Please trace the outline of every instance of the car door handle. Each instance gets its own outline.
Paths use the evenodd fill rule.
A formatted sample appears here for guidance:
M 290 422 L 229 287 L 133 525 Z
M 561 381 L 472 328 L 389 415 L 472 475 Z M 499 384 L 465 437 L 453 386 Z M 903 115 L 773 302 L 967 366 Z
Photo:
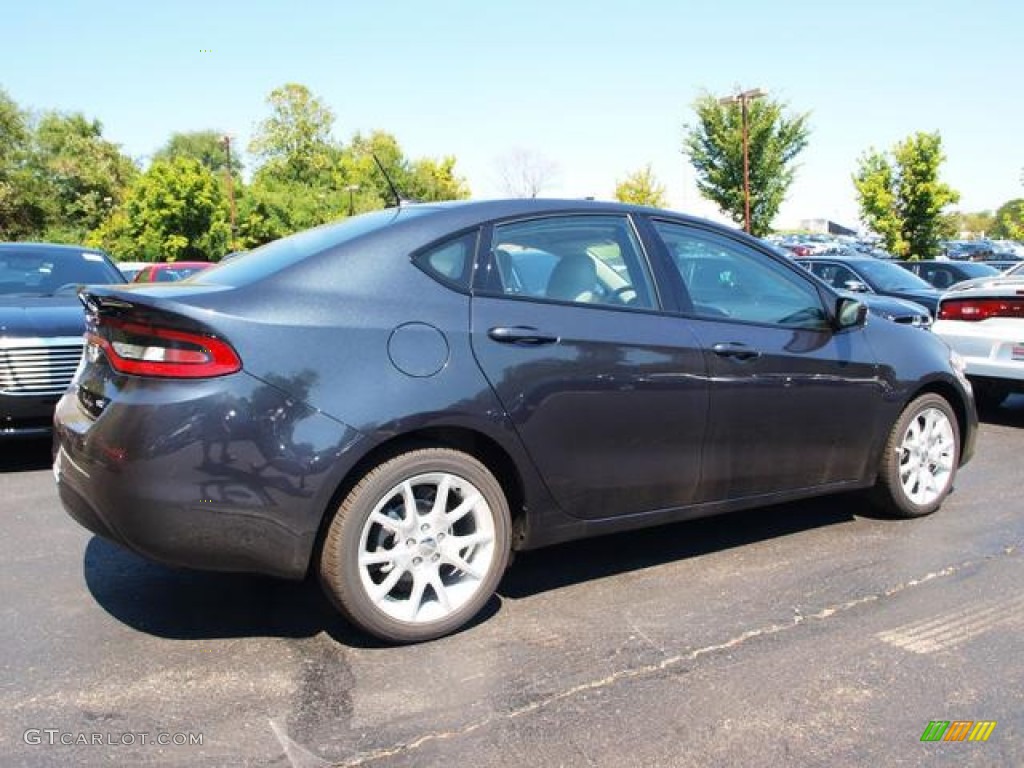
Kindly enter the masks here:
M 755 360 L 761 356 L 761 352 L 758 350 L 741 343 L 735 342 L 721 342 L 713 345 L 711 349 L 717 355 L 721 357 L 727 357 L 742 361 Z
M 560 340 L 557 336 L 544 332 L 532 327 L 522 326 L 512 327 L 493 327 L 488 332 L 488 336 L 493 340 L 500 343 L 508 343 L 529 346 L 536 346 L 556 343 Z

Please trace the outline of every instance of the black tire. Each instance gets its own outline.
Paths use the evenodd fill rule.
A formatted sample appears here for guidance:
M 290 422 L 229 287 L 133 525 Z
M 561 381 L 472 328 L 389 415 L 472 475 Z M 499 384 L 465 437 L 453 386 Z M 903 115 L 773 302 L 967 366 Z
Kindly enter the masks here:
M 994 380 L 972 378 L 971 381 L 977 408 L 983 411 L 992 411 L 997 409 L 1003 404 L 1010 394 L 1010 388 L 1006 385 Z
M 900 518 L 914 518 L 930 514 L 939 508 L 952 489 L 960 457 L 960 438 L 959 427 L 954 411 L 946 399 L 936 394 L 928 393 L 920 396 L 907 405 L 890 432 L 881 459 L 877 483 L 871 494 L 872 501 L 885 513 Z M 913 462 L 921 462 L 918 466 L 925 472 L 933 464 L 924 457 L 918 458 L 906 445 L 912 425 L 918 429 L 929 418 L 941 414 L 949 429 L 952 445 L 948 455 L 944 457 L 943 466 L 948 462 L 948 469 L 941 478 L 935 479 L 929 470 L 927 475 L 935 480 L 931 490 L 919 488 L 924 497 L 916 499 L 907 488 L 902 475 L 907 471 L 908 481 L 913 487 Z
M 388 642 L 404 644 L 431 640 L 453 632 L 471 620 L 491 598 L 508 564 L 510 545 L 510 512 L 502 488 L 491 472 L 474 457 L 446 448 L 429 448 L 404 453 L 375 467 L 349 492 L 332 519 L 326 535 L 319 563 L 320 582 L 329 599 L 350 621 L 364 631 Z M 451 477 L 447 504 L 465 505 L 472 510 L 449 527 L 432 510 L 440 488 L 430 476 Z M 466 570 L 449 564 L 455 541 L 492 536 L 493 544 L 474 545 L 457 553 Z M 416 512 L 410 526 L 406 497 L 400 488 L 411 479 L 417 483 L 410 486 Z M 388 562 L 359 565 L 361 551 L 371 558 L 380 553 Z M 381 504 L 380 520 L 386 517 L 387 526 L 369 519 Z M 384 594 L 375 600 L 368 591 L 377 585 Z M 385 584 L 396 572 L 401 575 L 389 590 Z M 413 610 L 412 619 L 393 615 Z M 423 619 L 416 618 L 423 608 L 430 609 Z M 450 601 L 449 588 L 461 602 Z M 484 572 L 474 574 L 472 566 L 479 566 Z M 472 502 L 478 492 L 482 504 Z M 439 579 L 440 591 L 430 580 Z

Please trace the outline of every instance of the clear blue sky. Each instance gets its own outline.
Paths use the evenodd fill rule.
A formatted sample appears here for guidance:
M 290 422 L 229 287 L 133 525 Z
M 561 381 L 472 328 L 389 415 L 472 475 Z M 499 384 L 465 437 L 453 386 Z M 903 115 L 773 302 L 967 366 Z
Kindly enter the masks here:
M 6 1 L 3 8 L 0 84 L 23 108 L 80 111 L 103 122 L 106 136 L 138 159 L 150 155 L 175 131 L 210 129 L 233 133 L 244 147 L 256 123 L 266 115 L 265 96 L 287 81 L 305 84 L 335 112 L 337 138 L 378 128 L 393 133 L 410 156 L 454 154 L 476 197 L 499 195 L 498 158 L 517 147 L 541 154 L 558 164 L 558 180 L 545 194 L 612 196 L 615 181 L 649 162 L 668 189 L 672 207 L 707 215 L 715 209 L 698 197 L 680 147 L 682 127 L 692 116 L 690 105 L 702 90 L 725 95 L 738 87 L 761 87 L 799 111 L 811 113 L 812 138 L 777 224 L 792 225 L 800 218 L 826 216 L 853 223 L 857 212 L 850 177 L 859 155 L 870 146 L 885 147 L 917 130 L 941 131 L 948 160 L 942 175 L 962 193 L 962 210 L 990 209 L 1024 193 L 1024 101 L 1021 86 L 1024 3 L 1019 0 L 860 0 L 856 2 L 739 0 L 732 2 L 557 0 L 497 0 L 353 3 L 344 0 L 119 2 L 103 0 Z

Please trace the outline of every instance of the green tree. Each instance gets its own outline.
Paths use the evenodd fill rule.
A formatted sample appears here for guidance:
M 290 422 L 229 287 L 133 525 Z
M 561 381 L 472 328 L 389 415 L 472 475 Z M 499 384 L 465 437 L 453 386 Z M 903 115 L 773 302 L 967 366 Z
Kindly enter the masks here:
M 996 221 L 995 214 L 991 211 L 980 211 L 978 212 L 955 212 L 950 215 L 953 220 L 953 233 L 965 232 L 975 236 L 986 236 L 992 231 Z
M 238 210 L 237 225 L 239 247 L 249 249 L 286 235 L 336 220 L 344 216 L 347 209 L 347 195 L 332 186 L 319 185 L 311 186 L 292 180 L 281 178 L 272 173 L 258 172 L 252 183 L 242 190 L 238 198 Z
M 28 162 L 31 155 L 31 133 L 28 117 L 8 95 L 4 90 L 0 88 L 0 240 L 19 240 L 38 235 L 45 225 L 46 213 L 45 202 L 46 196 L 40 176 L 33 171 Z
M 747 102 L 747 111 L 751 232 L 759 237 L 767 234 L 795 176 L 794 160 L 807 145 L 809 136 L 808 115 L 786 116 L 784 103 L 761 97 Z M 741 225 L 744 221 L 743 124 L 741 104 L 735 102 L 725 103 L 709 94 L 704 94 L 695 102 L 696 122 L 685 127 L 683 150 L 695 169 L 698 189 L 704 197 L 716 203 L 724 213 Z
M 31 119 L 0 89 L 0 239 L 39 239 L 60 242 L 80 242 L 108 216 L 122 200 L 128 185 L 139 171 L 115 143 L 103 139 L 101 122 L 77 113 L 44 112 L 38 119 Z
M 221 187 L 208 169 L 195 159 L 180 157 L 165 161 L 157 161 L 131 186 L 123 207 L 105 221 L 90 237 L 91 243 L 105 247 L 120 258 L 151 261 L 200 260 L 215 260 L 226 254 L 230 235 L 227 206 Z
M 47 195 L 47 221 L 42 237 L 52 241 L 81 242 L 89 232 L 97 228 L 123 199 L 129 184 L 138 174 L 138 170 L 129 158 L 121 152 L 119 146 L 102 138 L 102 124 L 97 120 L 90 120 L 80 113 L 68 114 L 48 112 L 41 117 L 35 127 L 33 152 L 30 163 L 43 180 Z
M 288 84 L 272 91 L 267 100 L 272 114 L 260 124 L 249 148 L 259 162 L 249 186 L 237 186 L 238 213 L 237 226 L 239 245 L 249 248 L 288 234 L 354 214 L 394 205 L 394 194 L 377 165 L 378 160 L 402 197 L 428 201 L 465 198 L 470 194 L 464 180 L 455 173 L 455 157 L 408 159 L 393 134 L 378 130 L 366 134 L 356 133 L 346 146 L 332 138 L 334 114 L 302 84 Z
M 185 157 L 197 160 L 215 175 L 223 174 L 228 162 L 228 155 L 224 134 L 213 130 L 187 132 L 177 132 L 171 135 L 166 144 L 153 155 L 153 161 L 169 160 L 179 157 Z M 237 151 L 232 146 L 231 161 L 231 172 L 238 179 L 243 167 Z
M 272 113 L 260 123 L 248 149 L 262 162 L 264 173 L 271 173 L 281 179 L 303 183 L 321 183 L 337 163 L 339 148 L 331 138 L 334 121 L 334 113 L 301 84 L 289 83 L 272 91 L 266 100 Z
M 467 199 L 470 195 L 469 187 L 464 179 L 455 173 L 455 156 L 445 156 L 439 160 L 423 158 L 411 162 L 408 171 L 408 193 L 414 199 L 425 202 Z
M 344 186 L 359 186 L 364 211 L 394 204 L 394 195 L 373 158 L 380 162 L 403 199 L 411 199 L 424 202 L 463 199 L 469 196 L 468 185 L 455 172 L 456 159 L 451 155 L 438 160 L 427 158 L 411 160 L 406 157 L 396 137 L 388 132 L 376 130 L 365 136 L 357 132 L 342 153 L 338 183 Z
M 650 164 L 644 168 L 632 173 L 617 183 L 615 191 L 615 199 L 621 202 L 663 208 L 667 206 L 666 191 L 664 186 L 657 181 Z
M 991 231 L 992 237 L 1016 240 L 1024 240 L 1024 199 L 1013 199 L 1002 205 L 995 213 L 995 222 Z
M 858 195 L 862 219 L 884 239 L 888 251 L 905 258 L 933 258 L 939 253 L 939 239 L 947 225 L 943 212 L 946 206 L 959 201 L 959 193 L 939 180 L 939 169 L 945 158 L 941 148 L 941 138 L 938 133 L 919 132 L 895 145 L 888 154 L 872 149 L 863 155 L 853 179 Z

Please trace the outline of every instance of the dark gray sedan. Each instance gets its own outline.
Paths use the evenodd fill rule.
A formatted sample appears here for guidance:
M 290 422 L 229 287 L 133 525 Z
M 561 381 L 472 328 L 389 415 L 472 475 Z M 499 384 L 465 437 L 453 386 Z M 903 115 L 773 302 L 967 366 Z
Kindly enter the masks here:
M 491 597 L 513 550 L 840 491 L 863 490 L 882 508 L 904 518 L 928 514 L 940 506 L 972 451 L 977 419 L 960 360 L 930 332 L 869 316 L 859 299 L 843 296 L 742 233 L 665 211 L 589 201 L 515 200 L 409 206 L 368 214 L 277 241 L 178 284 L 89 289 L 86 361 L 58 408 L 55 474 L 66 510 L 88 528 L 157 561 L 196 568 L 253 571 L 296 579 L 314 570 L 334 604 L 362 629 L 392 642 L 437 638 L 466 624 Z
M 921 278 L 893 262 L 870 258 L 822 257 L 814 256 L 797 261 L 833 287 L 856 292 L 873 293 L 914 302 L 927 308 L 934 318 L 939 299 L 942 292 Z

